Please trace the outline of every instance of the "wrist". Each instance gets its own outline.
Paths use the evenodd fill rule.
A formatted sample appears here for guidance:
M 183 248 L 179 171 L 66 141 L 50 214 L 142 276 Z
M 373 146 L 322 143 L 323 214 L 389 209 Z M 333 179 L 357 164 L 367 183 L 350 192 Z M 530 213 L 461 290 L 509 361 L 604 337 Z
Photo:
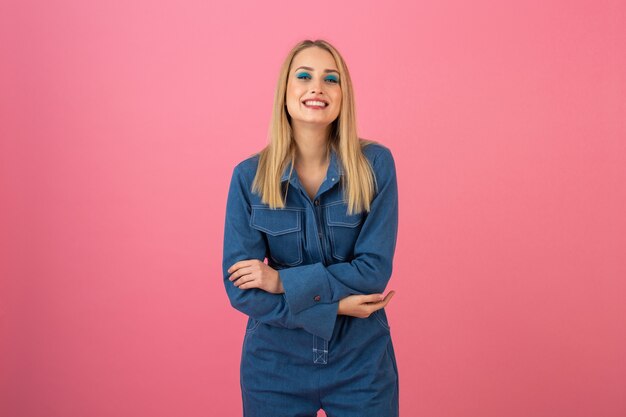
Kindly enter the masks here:
M 276 271 L 277 281 L 277 292 L 280 294 L 285 293 L 285 292 L 282 281 L 280 277 L 280 275 L 278 271 Z

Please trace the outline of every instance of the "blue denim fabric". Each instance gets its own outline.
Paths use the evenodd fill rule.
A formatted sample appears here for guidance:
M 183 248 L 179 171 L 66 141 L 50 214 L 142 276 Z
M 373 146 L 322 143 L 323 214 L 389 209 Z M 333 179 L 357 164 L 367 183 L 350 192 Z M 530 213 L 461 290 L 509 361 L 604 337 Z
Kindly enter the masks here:
M 314 199 L 310 198 L 300 183 L 295 169 L 289 179 L 289 165 L 282 175 L 283 186 L 288 187 L 286 208 L 272 210 L 250 191 L 258 163 L 258 155 L 250 157 L 234 167 L 227 200 L 223 253 L 223 275 L 225 287 L 232 306 L 249 316 L 243 344 L 241 362 L 241 386 L 245 416 L 275 417 L 286 416 L 315 416 L 318 409 L 323 408 L 329 417 L 392 417 L 398 415 L 398 374 L 389 325 L 383 308 L 366 318 L 337 315 L 338 301 L 351 294 L 383 293 L 391 276 L 398 226 L 398 194 L 394 159 L 390 149 L 376 142 L 362 149 L 373 168 L 376 179 L 376 193 L 369 212 L 348 215 L 340 182 L 343 170 L 335 152 L 331 151 L 327 174 Z M 228 268 L 240 260 L 267 258 L 269 266 L 278 271 L 285 290 L 284 294 L 272 294 L 256 288 L 241 290 L 228 280 Z

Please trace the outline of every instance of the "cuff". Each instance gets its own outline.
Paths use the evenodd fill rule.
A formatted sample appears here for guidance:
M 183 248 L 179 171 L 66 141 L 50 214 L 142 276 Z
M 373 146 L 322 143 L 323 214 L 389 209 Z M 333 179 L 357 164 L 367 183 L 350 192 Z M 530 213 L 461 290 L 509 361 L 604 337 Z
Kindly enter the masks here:
M 281 281 L 285 292 L 284 294 L 291 312 L 297 314 L 302 311 L 309 308 L 320 304 L 331 303 L 331 291 L 326 269 L 321 263 L 310 264 L 278 270 Z
M 332 303 L 319 304 L 305 310 L 292 317 L 290 321 L 313 335 L 318 336 L 328 341 L 332 336 L 337 316 L 339 301 Z

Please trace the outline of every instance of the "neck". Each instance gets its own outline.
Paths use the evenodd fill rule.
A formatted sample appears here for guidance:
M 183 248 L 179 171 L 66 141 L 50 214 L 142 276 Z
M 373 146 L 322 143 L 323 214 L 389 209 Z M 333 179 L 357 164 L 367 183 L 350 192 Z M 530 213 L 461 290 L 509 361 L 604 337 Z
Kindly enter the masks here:
M 326 165 L 328 158 L 328 138 L 330 129 L 330 125 L 323 128 L 303 126 L 294 127 L 294 140 L 296 143 L 296 164 L 303 167 L 320 167 Z

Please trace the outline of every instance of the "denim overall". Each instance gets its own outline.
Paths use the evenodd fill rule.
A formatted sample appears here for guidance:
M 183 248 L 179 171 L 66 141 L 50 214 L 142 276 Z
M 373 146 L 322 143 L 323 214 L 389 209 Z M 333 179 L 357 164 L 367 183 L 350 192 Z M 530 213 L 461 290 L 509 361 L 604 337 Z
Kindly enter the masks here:
M 249 316 L 242 348 L 240 375 L 244 417 L 296 417 L 315 416 L 321 407 L 329 417 L 398 417 L 398 374 L 389 326 L 384 308 L 365 318 L 337 315 L 339 300 L 351 294 L 383 293 L 391 276 L 398 226 L 398 195 L 394 160 L 389 148 L 374 142 L 362 150 L 374 170 L 376 193 L 369 212 L 348 215 L 340 181 L 343 171 L 336 153 L 332 149 L 326 177 L 312 201 L 301 185 L 295 169 L 289 178 L 290 164 L 281 178 L 283 190 L 288 189 L 285 209 L 271 209 L 250 189 L 258 164 L 258 154 L 245 159 L 234 168 L 227 199 L 223 254 L 223 277 L 228 297 L 233 307 Z M 228 268 L 241 259 L 267 259 L 270 266 L 278 271 L 285 293 L 273 294 L 256 288 L 241 290 L 228 280 Z

